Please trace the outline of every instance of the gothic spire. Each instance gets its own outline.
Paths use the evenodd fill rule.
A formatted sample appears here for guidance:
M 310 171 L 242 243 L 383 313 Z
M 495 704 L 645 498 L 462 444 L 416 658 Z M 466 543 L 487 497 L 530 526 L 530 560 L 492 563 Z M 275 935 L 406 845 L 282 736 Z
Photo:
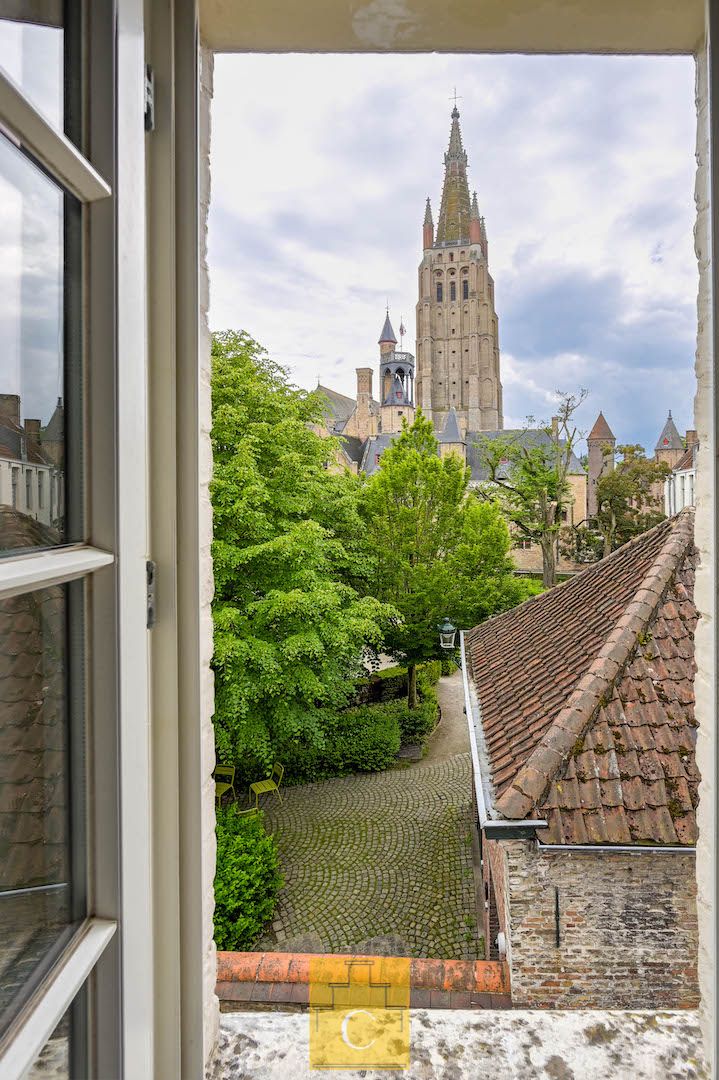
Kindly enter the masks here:
M 433 221 L 431 207 L 430 202 L 430 198 L 427 196 L 425 213 L 424 220 L 424 225 L 433 226 Z
M 459 123 L 459 112 L 455 104 L 451 115 L 452 119 L 448 152 L 445 155 L 445 173 L 442 197 L 435 244 L 457 244 L 469 242 L 470 199 L 466 173 L 467 163 L 467 155 L 463 148 Z
M 472 195 L 471 209 L 470 218 L 475 220 L 479 220 L 479 211 L 478 204 L 477 193 L 475 190 Z
M 386 317 L 378 344 L 390 344 L 394 345 L 397 343 L 397 339 L 394 333 L 391 323 L 388 310 L 387 309 Z

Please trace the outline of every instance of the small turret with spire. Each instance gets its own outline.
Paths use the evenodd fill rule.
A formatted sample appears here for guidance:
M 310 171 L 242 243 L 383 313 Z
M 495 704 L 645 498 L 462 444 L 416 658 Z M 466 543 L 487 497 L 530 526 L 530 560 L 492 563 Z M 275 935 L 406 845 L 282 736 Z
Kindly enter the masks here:
M 469 233 L 470 243 L 481 244 L 481 226 L 477 195 L 475 190 L 472 196 L 469 227 Z
M 427 197 L 423 228 L 423 247 L 425 251 L 433 247 L 434 240 L 434 228 L 430 202 L 429 196 Z

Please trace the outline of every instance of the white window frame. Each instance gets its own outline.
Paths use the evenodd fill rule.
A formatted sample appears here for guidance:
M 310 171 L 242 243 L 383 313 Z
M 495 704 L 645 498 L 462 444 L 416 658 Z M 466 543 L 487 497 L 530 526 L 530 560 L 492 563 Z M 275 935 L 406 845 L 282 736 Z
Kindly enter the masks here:
M 93 158 L 88 159 L 40 114 L 20 88 L 0 70 L 0 124 L 83 204 L 85 416 L 85 544 L 0 559 L 0 598 L 80 578 L 87 582 L 86 647 L 88 740 L 87 865 L 88 916 L 0 1045 L 0 1076 L 22 1077 L 84 982 L 88 988 L 90 1076 L 150 1080 L 156 1075 L 153 1059 L 154 996 L 148 638 L 146 625 L 147 495 L 147 358 L 145 320 L 145 171 L 143 6 L 140 0 L 92 0 L 92 19 L 85 18 L 83 110 Z

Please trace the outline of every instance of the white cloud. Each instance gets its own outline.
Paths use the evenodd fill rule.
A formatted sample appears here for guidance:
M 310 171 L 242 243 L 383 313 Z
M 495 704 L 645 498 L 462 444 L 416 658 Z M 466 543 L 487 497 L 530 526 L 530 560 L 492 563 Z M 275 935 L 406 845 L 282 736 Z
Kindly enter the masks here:
M 519 418 L 538 409 L 556 389 L 589 385 L 591 420 L 601 408 L 630 437 L 653 443 L 668 409 L 690 427 L 696 267 L 692 243 L 694 162 L 693 64 L 690 58 L 402 56 L 219 56 L 216 60 L 213 114 L 210 243 L 212 326 L 248 329 L 307 388 L 320 377 L 345 393 L 354 392 L 354 367 L 374 364 L 386 297 L 396 326 L 403 315 L 412 348 L 424 200 L 429 193 L 437 217 L 453 85 L 457 86 L 471 186 L 477 188 L 489 235 L 491 268 L 496 284 L 506 414 Z M 649 381 L 641 416 L 627 403 L 643 379 Z

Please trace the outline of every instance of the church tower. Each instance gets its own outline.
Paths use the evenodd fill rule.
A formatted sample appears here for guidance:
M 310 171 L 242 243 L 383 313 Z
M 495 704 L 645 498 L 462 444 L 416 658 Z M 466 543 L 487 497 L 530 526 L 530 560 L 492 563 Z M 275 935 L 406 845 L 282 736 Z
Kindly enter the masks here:
M 455 409 L 461 433 L 501 429 L 503 425 L 502 398 L 499 364 L 498 323 L 494 305 L 494 283 L 488 269 L 488 248 L 484 219 L 480 217 L 476 193 L 470 198 L 467 177 L 467 155 L 463 148 L 459 122 L 459 112 L 455 105 L 452 113 L 449 147 L 445 157 L 445 176 L 436 234 L 428 198 L 423 227 L 423 257 L 419 267 L 419 297 L 416 309 L 417 323 L 417 388 L 416 403 L 433 422 L 436 431 L 442 431 L 450 410 Z

